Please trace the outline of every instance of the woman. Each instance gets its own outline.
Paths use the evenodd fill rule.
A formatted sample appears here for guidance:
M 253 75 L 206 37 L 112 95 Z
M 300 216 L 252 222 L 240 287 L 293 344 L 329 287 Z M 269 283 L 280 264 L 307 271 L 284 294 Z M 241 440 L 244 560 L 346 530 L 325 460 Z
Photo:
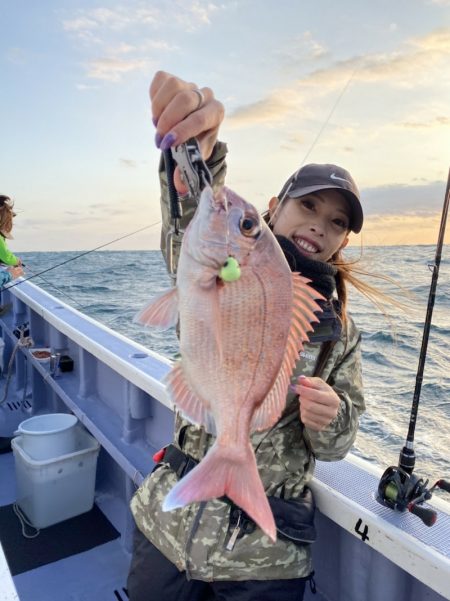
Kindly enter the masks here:
M 320 321 L 300 355 L 296 366 L 294 383 L 287 397 L 286 409 L 277 424 L 267 431 L 255 433 L 251 437 L 260 474 L 276 520 L 279 536 L 274 545 L 240 509 L 223 498 L 164 513 L 161 506 L 167 493 L 187 470 L 201 460 L 213 442 L 211 435 L 177 415 L 173 445 L 133 498 L 131 506 L 137 526 L 128 584 L 130 601 L 222 599 L 292 601 L 302 599 L 306 581 L 312 576 L 311 543 L 314 538 L 308 484 L 313 474 L 315 458 L 330 461 L 343 459 L 356 437 L 359 416 L 364 409 L 361 375 L 360 335 L 347 311 L 346 281 L 356 282 L 348 265 L 342 260 L 341 251 L 347 244 L 350 231 L 358 232 L 362 228 L 363 216 L 357 188 L 349 173 L 334 165 L 307 165 L 291 176 L 278 196 L 271 199 L 266 217 L 280 243 L 290 266 L 312 280 L 314 286 L 326 299 Z M 153 119 L 157 128 L 156 143 L 163 151 L 194 136 L 199 140 L 202 154 L 213 176 L 213 186 L 218 187 L 224 183 L 226 146 L 216 140 L 224 112 L 210 88 L 197 89 L 193 84 L 159 71 L 153 79 L 150 90 Z M 167 260 L 166 235 L 171 225 L 166 173 L 162 162 L 160 169 L 163 226 L 161 247 Z M 180 230 L 184 229 L 195 211 L 195 199 L 184 201 Z M 177 171 L 174 184 L 181 195 L 186 189 Z M 181 238 L 172 239 L 176 257 Z M 281 517 L 289 528 L 282 527 Z
M 13 210 L 13 203 L 9 197 L 4 195 L 0 195 L 0 263 L 12 266 L 17 266 L 21 265 L 21 260 L 12 253 L 7 246 L 6 239 L 12 239 L 13 218 L 16 216 Z

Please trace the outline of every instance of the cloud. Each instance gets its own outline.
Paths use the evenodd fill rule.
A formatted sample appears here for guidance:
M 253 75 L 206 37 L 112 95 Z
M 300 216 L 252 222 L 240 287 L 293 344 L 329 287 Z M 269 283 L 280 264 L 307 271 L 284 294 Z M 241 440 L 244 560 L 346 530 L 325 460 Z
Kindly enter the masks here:
M 409 185 L 397 184 L 361 189 L 361 197 L 365 218 L 362 239 L 365 246 L 370 245 L 436 244 L 439 228 L 445 191 L 445 181 L 425 181 L 412 179 Z M 359 244 L 360 236 L 351 238 L 351 244 Z M 446 243 L 450 243 L 450 232 L 447 232 Z
M 147 6 L 131 1 L 124 7 L 119 6 L 113 9 L 107 8 L 79 9 L 73 16 L 63 19 L 62 23 L 63 29 L 69 33 L 86 40 L 93 39 L 101 40 L 112 32 L 129 33 L 137 27 L 145 27 L 154 30 L 160 29 L 162 24 L 166 25 L 173 25 L 186 31 L 192 31 L 204 26 L 210 25 L 212 16 L 220 10 L 224 10 L 224 5 L 219 6 L 208 0 L 192 0 L 188 3 L 184 0 L 175 0 L 169 3 L 163 3 L 159 6 Z
M 307 60 L 314 61 L 321 59 L 329 55 L 328 49 L 321 43 L 314 38 L 310 31 L 305 31 L 302 34 L 288 40 L 287 46 L 276 53 L 276 56 L 288 64 L 297 65 L 301 61 Z
M 433 85 L 446 71 L 450 55 L 450 27 L 438 29 L 426 35 L 410 39 L 398 50 L 388 53 L 375 53 L 362 56 L 356 56 L 343 60 L 334 62 L 331 66 L 314 70 L 283 88 L 272 90 L 267 96 L 247 105 L 239 107 L 229 116 L 230 124 L 239 127 L 261 123 L 280 122 L 294 110 L 298 113 L 300 108 L 304 117 L 303 108 L 307 97 L 310 106 L 312 90 L 319 99 L 342 88 L 344 83 L 346 88 L 350 83 L 371 84 L 385 83 L 393 87 L 413 88 L 419 85 Z
M 82 91 L 94 89 L 98 89 L 99 86 L 95 85 L 90 85 L 82 83 L 78 83 L 77 85 L 76 83 L 76 89 Z
M 361 236 L 365 246 L 407 245 L 416 244 L 436 244 L 439 229 L 440 215 L 436 213 L 435 214 L 415 216 L 416 215 L 390 215 L 386 216 L 378 215 L 374 216 L 370 215 L 365 219 L 364 227 L 362 235 L 352 239 L 350 244 L 356 245 L 360 244 L 359 240 Z M 448 231 L 445 242 L 448 243 L 450 238 L 450 233 Z
M 17 65 L 25 64 L 26 60 L 26 54 L 24 49 L 17 47 L 9 48 L 6 53 L 6 59 L 7 61 Z
M 410 39 L 405 44 L 405 48 L 389 53 L 375 53 L 370 55 L 353 57 L 336 63 L 329 68 L 315 71 L 301 80 L 301 84 L 320 85 L 327 85 L 333 88 L 342 81 L 343 77 L 354 72 L 354 79 L 360 82 L 372 83 L 387 82 L 395 86 L 407 86 L 412 87 L 421 82 L 433 81 L 436 74 L 432 71 L 448 60 L 450 53 L 450 27 L 439 29 L 425 35 Z
M 110 57 L 112 58 L 103 58 L 90 61 L 87 65 L 87 74 L 89 78 L 105 80 L 113 82 L 119 82 L 124 74 L 136 71 L 143 71 L 149 69 L 149 61 L 145 59 L 132 59 L 128 60 Z
M 171 11 L 170 15 L 184 30 L 193 31 L 202 26 L 211 24 L 211 18 L 220 8 L 224 8 L 223 4 L 221 7 L 209 1 L 195 0 L 189 4 L 182 0 L 176 1 L 177 9 Z
M 87 78 L 113 82 L 120 82 L 125 75 L 145 69 L 149 69 L 150 57 L 179 50 L 177 46 L 157 37 L 157 33 L 163 23 L 167 26 L 190 31 L 209 24 L 211 15 L 219 9 L 211 2 L 196 0 L 190 4 L 180 1 L 159 7 L 149 7 L 131 2 L 125 7 L 117 7 L 113 9 L 100 7 L 88 10 L 78 10 L 73 16 L 63 19 L 62 27 L 70 36 L 82 41 L 81 50 L 85 53 L 94 50 L 96 56 L 84 61 Z M 136 45 L 135 40 L 145 40 Z M 176 39 L 175 34 L 171 38 Z M 84 89 L 77 85 L 78 89 Z
M 264 123 L 274 124 L 287 118 L 292 113 L 297 114 L 301 109 L 303 117 L 311 116 L 311 110 L 301 105 L 302 99 L 298 92 L 294 89 L 286 88 L 281 88 L 273 91 L 266 97 L 253 103 L 236 108 L 227 118 L 227 125 L 234 127 L 246 126 Z
M 408 129 L 425 129 L 440 128 L 445 125 L 450 125 L 450 117 L 441 115 L 427 121 L 413 121 L 401 122 L 399 125 L 400 127 Z
M 119 161 L 121 165 L 127 168 L 136 168 L 138 165 L 136 160 L 130 159 L 120 158 Z
M 427 216 L 435 216 L 437 212 L 441 211 L 445 190 L 445 182 L 429 182 L 418 184 L 413 181 L 409 185 L 397 184 L 368 188 L 361 190 L 361 196 L 365 215 L 378 216 L 376 217 L 396 216 L 401 220 L 407 215 L 415 218 Z
M 87 208 L 93 210 L 99 210 L 97 209 L 103 210 L 108 209 L 109 205 L 107 203 L 103 202 L 104 203 L 100 203 L 96 202 L 98 203 L 93 203 L 89 204 Z
M 83 38 L 89 38 L 93 31 L 106 30 L 122 30 L 136 23 L 156 25 L 160 17 L 160 13 L 159 9 L 153 8 L 140 8 L 131 6 L 126 8 L 119 7 L 115 9 L 101 8 L 96 8 L 88 10 L 81 10 L 77 11 L 77 16 L 72 18 L 63 20 L 63 30 L 73 33 Z

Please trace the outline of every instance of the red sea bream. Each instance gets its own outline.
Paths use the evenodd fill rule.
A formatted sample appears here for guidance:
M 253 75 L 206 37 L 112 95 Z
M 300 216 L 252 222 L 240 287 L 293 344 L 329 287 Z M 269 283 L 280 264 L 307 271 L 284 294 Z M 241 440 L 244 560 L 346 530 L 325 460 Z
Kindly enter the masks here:
M 215 195 L 210 187 L 203 192 L 195 215 L 185 232 L 179 260 L 176 287 L 151 302 L 138 316 L 138 320 L 148 325 L 167 327 L 180 322 L 180 346 L 181 360 L 175 364 L 166 381 L 171 399 L 184 416 L 216 436 L 216 441 L 203 460 L 172 489 L 164 501 L 163 509 L 168 511 L 187 504 L 226 496 L 245 511 L 272 540 L 276 541 L 276 529 L 273 517 L 258 471 L 250 437 L 251 432 L 268 429 L 278 420 L 284 408 L 291 375 L 299 353 L 319 309 L 315 301 L 319 296 L 298 273 L 292 273 L 277 241 L 269 228 L 253 206 L 225 187 Z

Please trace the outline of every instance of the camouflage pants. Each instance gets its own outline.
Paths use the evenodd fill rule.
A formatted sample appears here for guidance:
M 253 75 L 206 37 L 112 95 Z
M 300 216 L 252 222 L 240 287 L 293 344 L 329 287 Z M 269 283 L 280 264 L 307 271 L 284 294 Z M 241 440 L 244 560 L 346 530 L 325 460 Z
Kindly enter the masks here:
M 134 546 L 127 586 L 130 601 L 193 601 L 302 601 L 306 582 L 308 578 L 260 581 L 256 580 L 242 581 L 215 581 L 210 583 L 197 580 L 187 580 L 185 573 L 181 572 L 152 545 L 137 528 L 134 535 Z

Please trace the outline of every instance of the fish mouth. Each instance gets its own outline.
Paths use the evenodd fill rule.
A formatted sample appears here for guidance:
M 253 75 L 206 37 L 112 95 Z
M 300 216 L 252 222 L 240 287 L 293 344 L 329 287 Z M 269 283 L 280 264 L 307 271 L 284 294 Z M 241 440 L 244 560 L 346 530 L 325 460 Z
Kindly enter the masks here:
M 304 254 L 311 255 L 321 253 L 322 249 L 318 244 L 311 240 L 302 236 L 292 236 L 292 240 L 300 251 Z

